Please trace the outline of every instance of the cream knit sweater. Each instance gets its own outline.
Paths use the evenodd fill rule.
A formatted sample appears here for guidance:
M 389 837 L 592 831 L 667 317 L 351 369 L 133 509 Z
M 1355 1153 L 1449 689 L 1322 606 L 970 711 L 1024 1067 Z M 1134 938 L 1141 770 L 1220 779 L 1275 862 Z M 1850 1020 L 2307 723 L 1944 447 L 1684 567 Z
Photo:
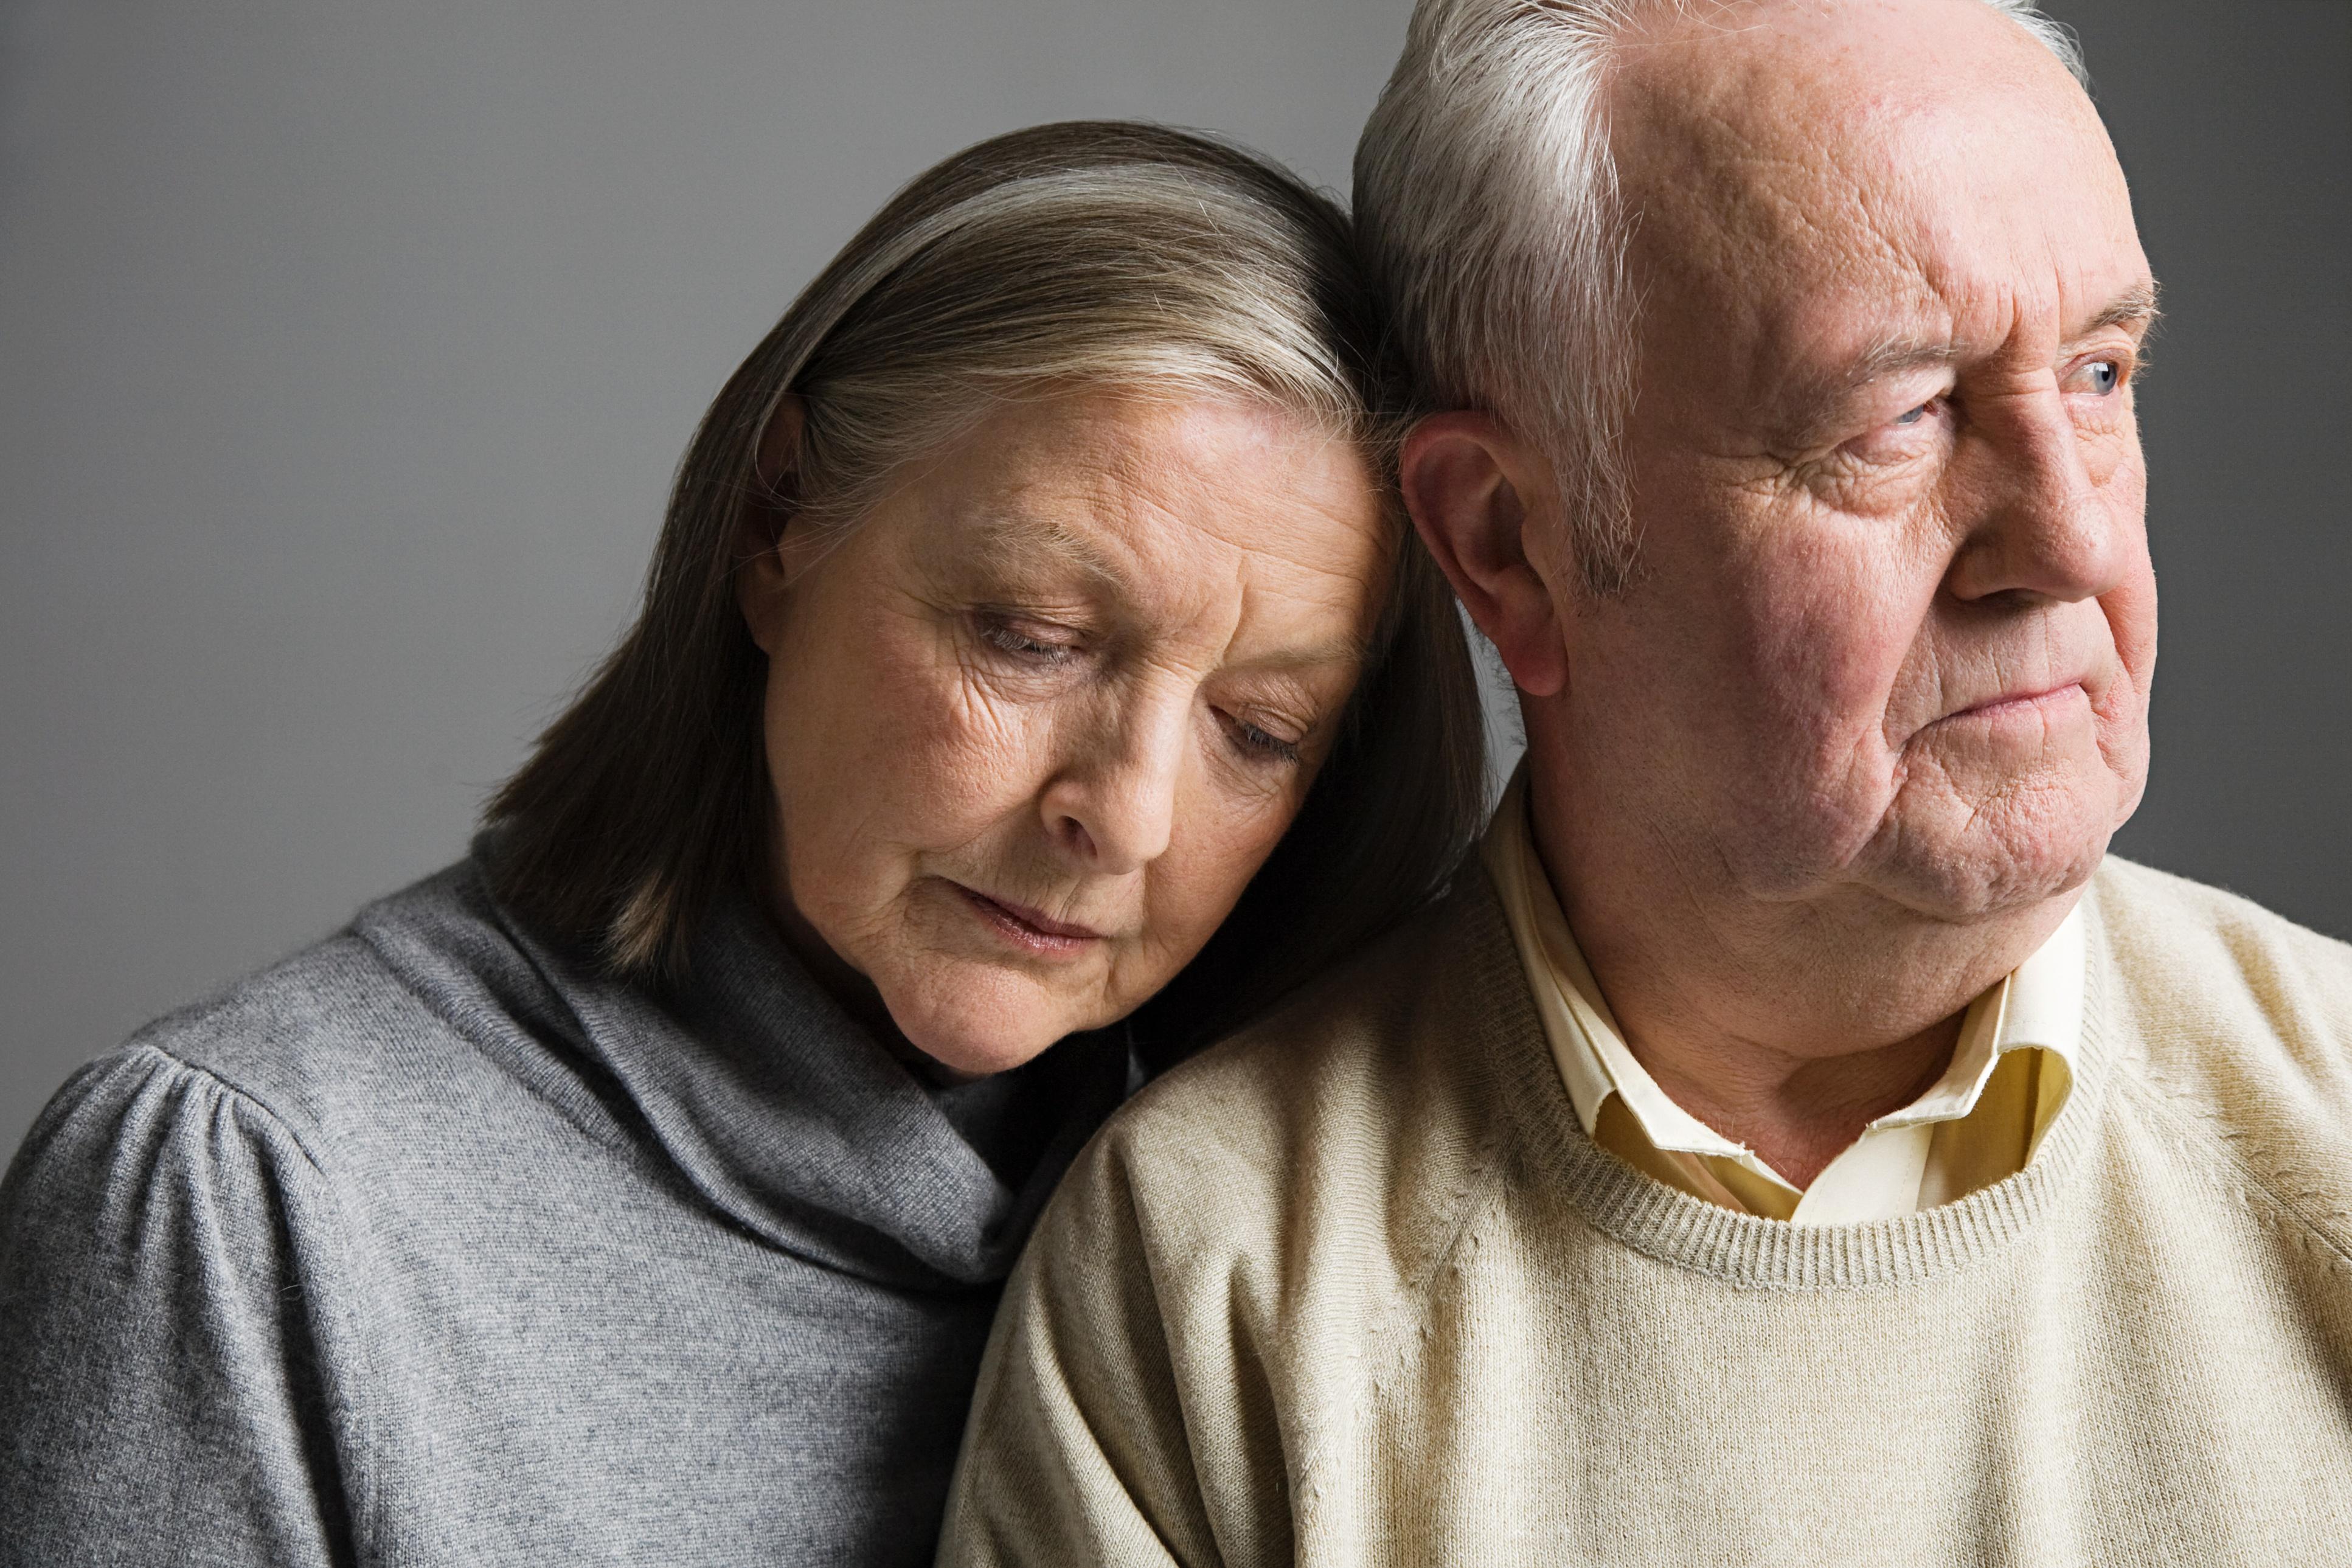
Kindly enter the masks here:
M 2111 859 L 2088 894 L 2091 969 L 2078 1087 L 2026 1172 L 1954 1204 L 1871 1224 L 1801 1228 L 1712 1206 L 1643 1176 L 1591 1144 L 1568 1105 L 1490 885 L 1475 871 L 1445 902 L 1261 1028 L 1166 1078 L 1112 1122 L 1067 1179 L 1012 1281 L 982 1375 L 941 1552 L 944 1563 L 2257 1564 L 2352 1562 L 2352 952 L 2229 896 Z

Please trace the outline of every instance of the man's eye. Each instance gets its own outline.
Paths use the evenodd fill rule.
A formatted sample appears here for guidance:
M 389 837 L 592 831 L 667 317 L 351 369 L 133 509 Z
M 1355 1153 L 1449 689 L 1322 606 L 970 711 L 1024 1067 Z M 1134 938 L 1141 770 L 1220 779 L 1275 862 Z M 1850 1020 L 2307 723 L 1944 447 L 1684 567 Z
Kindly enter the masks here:
M 2123 370 L 2119 362 L 2112 360 L 2093 361 L 2077 371 L 2074 378 L 2080 389 L 2099 396 L 2109 395 L 2122 384 Z
M 1938 398 L 1918 405 L 1897 416 L 1892 423 L 1900 426 L 1913 426 L 1920 422 L 1937 408 L 1942 399 Z

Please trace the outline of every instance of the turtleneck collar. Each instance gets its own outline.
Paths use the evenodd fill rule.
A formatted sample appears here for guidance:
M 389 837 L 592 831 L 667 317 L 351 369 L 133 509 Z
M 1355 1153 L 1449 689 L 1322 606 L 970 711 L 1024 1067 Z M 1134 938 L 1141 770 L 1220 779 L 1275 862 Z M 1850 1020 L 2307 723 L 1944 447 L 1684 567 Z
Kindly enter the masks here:
M 928 1087 L 818 985 L 757 910 L 740 902 L 715 910 L 695 941 L 690 982 L 669 995 L 609 978 L 542 941 L 501 910 L 504 925 L 579 1023 L 582 1046 L 613 1076 L 669 1161 L 707 1200 L 762 1239 L 827 1267 L 908 1288 L 986 1287 L 1004 1278 L 1045 1200 L 1079 1146 L 1131 1088 L 1130 1055 L 1121 1029 L 1066 1038 L 989 1096 L 983 1117 Z

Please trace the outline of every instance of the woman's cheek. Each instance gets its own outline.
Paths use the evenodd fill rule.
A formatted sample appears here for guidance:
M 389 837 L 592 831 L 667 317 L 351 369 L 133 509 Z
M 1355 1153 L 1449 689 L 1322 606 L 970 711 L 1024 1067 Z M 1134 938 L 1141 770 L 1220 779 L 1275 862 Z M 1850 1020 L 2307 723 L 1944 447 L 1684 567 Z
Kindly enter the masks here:
M 855 773 L 841 780 L 842 787 L 875 796 L 897 796 L 910 801 L 932 800 L 956 816 L 951 803 L 964 800 L 1004 761 L 1016 730 L 1001 700 L 967 664 L 944 657 L 906 657 L 884 659 L 882 677 L 857 693 L 843 719 L 860 731 L 860 742 L 843 751 L 858 758 Z
M 1260 789 L 1234 795 L 1210 807 L 1194 809 L 1195 832 L 1177 841 L 1183 856 L 1160 881 L 1170 889 L 1172 924 L 1181 925 L 1184 942 L 1202 946 L 1225 919 L 1276 847 L 1296 813 L 1297 803 L 1285 792 Z
M 966 681 L 946 696 L 906 742 L 908 752 L 926 752 L 933 789 L 975 833 L 1003 816 L 1011 806 L 1041 789 L 1057 710 L 1051 700 L 1020 700 L 992 689 L 986 681 Z

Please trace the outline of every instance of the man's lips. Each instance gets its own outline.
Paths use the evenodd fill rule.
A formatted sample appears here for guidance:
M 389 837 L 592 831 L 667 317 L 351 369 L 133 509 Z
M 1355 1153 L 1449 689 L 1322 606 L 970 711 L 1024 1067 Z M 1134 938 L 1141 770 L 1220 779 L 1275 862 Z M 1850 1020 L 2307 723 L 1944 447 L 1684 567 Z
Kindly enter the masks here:
M 987 895 L 960 884 L 951 884 L 982 918 L 1017 944 L 1042 952 L 1071 952 L 1101 939 L 1103 934 L 1087 927 L 1055 920 L 1037 910 Z
M 2000 718 L 2023 714 L 2031 710 L 2066 702 L 2078 696 L 2087 700 L 2087 689 L 2080 679 L 2058 683 L 2044 689 L 2007 692 L 1956 710 L 1937 722 L 1945 722 L 1968 718 Z

